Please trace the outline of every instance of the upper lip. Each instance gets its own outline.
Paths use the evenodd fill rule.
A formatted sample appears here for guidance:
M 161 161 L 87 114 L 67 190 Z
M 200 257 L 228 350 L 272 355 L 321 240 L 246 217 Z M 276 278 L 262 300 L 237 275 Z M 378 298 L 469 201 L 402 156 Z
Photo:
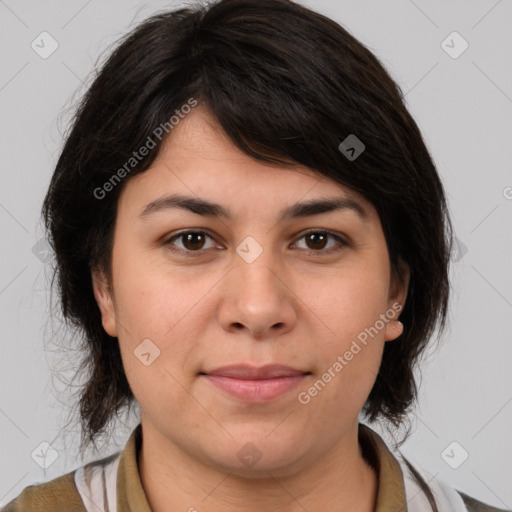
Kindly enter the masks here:
M 230 365 L 202 372 L 201 374 L 221 376 L 246 380 L 260 380 L 284 377 L 295 376 L 303 374 L 308 374 L 309 372 L 283 365 L 270 364 L 260 367 L 256 367 L 248 365 Z

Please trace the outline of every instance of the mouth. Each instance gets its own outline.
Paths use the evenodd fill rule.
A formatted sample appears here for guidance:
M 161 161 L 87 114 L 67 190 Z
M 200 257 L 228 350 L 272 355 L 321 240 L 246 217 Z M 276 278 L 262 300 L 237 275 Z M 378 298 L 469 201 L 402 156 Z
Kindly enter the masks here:
M 252 403 L 262 403 L 270 401 L 289 392 L 308 376 L 311 372 L 281 365 L 267 365 L 259 368 L 246 365 L 232 365 L 198 373 L 218 389 L 245 402 Z

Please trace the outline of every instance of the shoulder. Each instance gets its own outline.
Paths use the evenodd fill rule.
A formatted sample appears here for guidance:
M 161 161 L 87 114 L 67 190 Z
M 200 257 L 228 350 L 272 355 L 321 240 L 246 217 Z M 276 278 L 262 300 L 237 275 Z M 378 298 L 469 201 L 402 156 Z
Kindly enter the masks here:
M 508 512 L 504 509 L 498 508 L 488 505 L 473 498 L 466 494 L 461 491 L 457 491 L 462 498 L 467 508 L 468 512 Z
M 106 508 L 115 510 L 116 504 L 116 482 L 117 470 L 120 459 L 121 452 L 116 452 L 104 458 L 90 462 L 74 470 L 47 482 L 28 486 L 14 499 L 5 506 L 0 512 L 88 512 L 84 503 L 99 503 L 103 500 L 107 500 Z M 94 507 L 100 512 L 102 508 Z
M 31 485 L 27 487 L 14 499 L 5 506 L 0 512 L 86 512 L 83 502 L 75 485 L 74 480 L 74 471 L 66 474 L 44 483 Z
M 410 510 L 412 512 L 434 509 L 431 503 L 435 503 L 440 511 L 466 512 L 512 512 L 512 510 L 508 509 L 497 508 L 480 501 L 453 487 L 446 482 L 427 472 L 423 469 L 419 469 L 413 466 L 402 454 L 398 454 L 398 458 L 403 474 L 406 490 L 406 494 L 409 498 Z M 427 501 L 423 498 L 427 496 Z

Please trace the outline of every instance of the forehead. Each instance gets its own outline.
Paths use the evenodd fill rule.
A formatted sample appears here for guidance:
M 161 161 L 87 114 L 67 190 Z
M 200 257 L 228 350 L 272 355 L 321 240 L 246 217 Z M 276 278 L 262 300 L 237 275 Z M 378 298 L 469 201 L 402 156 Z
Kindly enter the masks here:
M 374 208 L 360 194 L 311 169 L 299 165 L 287 166 L 264 163 L 256 160 L 237 148 L 210 114 L 200 107 L 196 107 L 177 124 L 163 142 L 157 157 L 149 169 L 131 178 L 123 191 L 120 202 L 147 206 L 150 202 L 172 193 L 204 199 L 223 205 L 230 210 L 230 204 L 241 205 L 259 215 L 272 209 L 283 211 L 283 206 L 320 198 L 344 198 L 357 202 L 369 213 Z
M 257 170 L 266 177 L 279 171 L 290 171 L 286 175 L 289 179 L 305 177 L 302 181 L 316 182 L 322 179 L 321 175 L 308 168 L 290 162 L 290 166 L 270 164 L 256 160 L 240 150 L 226 134 L 216 119 L 205 108 L 198 106 L 193 109 L 173 128 L 168 137 L 164 140 L 154 165 L 164 164 L 174 164 L 177 168 L 181 164 L 187 164 L 192 174 L 195 162 L 201 162 L 201 168 L 196 170 L 215 168 L 221 173 L 223 168 L 231 170 L 238 168 L 243 176 L 243 170 Z M 245 172 L 244 178 L 250 179 L 249 172 Z M 207 178 L 206 173 L 202 172 L 203 176 Z

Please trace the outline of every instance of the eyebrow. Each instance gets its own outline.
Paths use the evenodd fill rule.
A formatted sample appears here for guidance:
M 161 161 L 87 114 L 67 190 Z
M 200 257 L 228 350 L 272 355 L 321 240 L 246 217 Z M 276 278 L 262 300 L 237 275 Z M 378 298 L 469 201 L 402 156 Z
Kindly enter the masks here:
M 175 194 L 159 198 L 147 204 L 138 217 L 144 219 L 154 213 L 177 208 L 186 210 L 196 214 L 208 217 L 217 217 L 230 218 L 231 214 L 230 210 L 219 204 L 198 198 Z M 334 197 L 330 198 L 324 198 L 296 203 L 286 208 L 280 212 L 280 217 L 279 221 L 306 217 L 334 211 L 341 211 L 345 210 L 354 212 L 359 216 L 361 220 L 367 221 L 369 216 L 365 208 L 357 201 L 351 198 L 341 197 Z

